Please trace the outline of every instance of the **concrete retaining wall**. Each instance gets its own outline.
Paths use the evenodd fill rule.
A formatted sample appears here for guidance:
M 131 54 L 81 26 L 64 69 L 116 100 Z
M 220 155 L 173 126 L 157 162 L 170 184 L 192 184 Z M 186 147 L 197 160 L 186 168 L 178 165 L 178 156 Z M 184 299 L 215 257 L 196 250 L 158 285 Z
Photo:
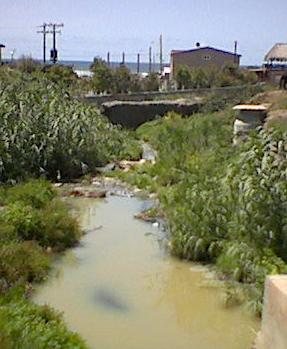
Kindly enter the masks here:
M 256 349 L 287 349 L 287 276 L 281 275 L 279 276 L 271 276 L 267 278 L 266 282 L 264 299 L 264 303 L 262 323 L 261 331 L 258 335 L 255 346 Z
M 190 89 L 177 91 L 161 92 L 157 91 L 153 92 L 144 92 L 124 94 L 104 95 L 97 95 L 87 96 L 83 99 L 88 103 L 101 105 L 101 104 L 112 101 L 150 101 L 160 99 L 165 99 L 186 98 L 201 97 L 205 96 L 209 94 L 220 94 L 223 96 L 232 94 L 237 91 L 244 91 L 246 88 L 246 86 L 232 86 L 230 87 L 206 88 Z
M 146 122 L 154 119 L 158 116 L 160 117 L 171 111 L 179 113 L 183 115 L 191 115 L 196 112 L 198 112 L 201 105 L 199 102 L 189 103 L 185 103 L 174 101 L 160 101 L 156 102 L 154 101 L 146 102 L 148 101 L 140 102 L 125 102 L 115 101 L 113 102 L 107 102 L 102 105 L 102 110 L 103 114 L 107 116 L 110 121 L 114 124 L 119 124 L 124 127 L 134 129 Z

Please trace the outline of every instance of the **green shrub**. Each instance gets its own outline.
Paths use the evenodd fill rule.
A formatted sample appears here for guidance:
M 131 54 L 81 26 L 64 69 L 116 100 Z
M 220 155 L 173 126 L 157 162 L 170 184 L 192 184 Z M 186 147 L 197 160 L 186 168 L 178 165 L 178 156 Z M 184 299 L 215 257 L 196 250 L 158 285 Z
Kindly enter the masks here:
M 26 205 L 30 206 L 34 208 L 42 208 L 46 206 L 52 199 L 56 197 L 56 192 L 49 182 L 42 180 L 30 180 L 29 182 L 17 185 L 12 187 L 7 191 L 6 196 L 7 194 L 6 203 L 12 203 L 21 202 Z
M 266 275 L 279 274 L 287 272 L 287 265 L 273 253 L 271 249 L 259 249 L 243 242 L 232 241 L 227 243 L 224 247 L 221 254 L 217 260 L 217 265 L 224 274 L 236 281 L 251 284 L 255 284 L 260 287 L 260 289 L 263 293 L 264 284 Z
M 188 119 L 181 118 L 173 113 L 164 118 L 142 126 L 137 131 L 138 135 L 151 143 L 158 152 L 158 156 L 156 164 L 145 169 L 142 174 L 144 185 L 153 180 L 166 216 L 171 234 L 171 249 L 174 254 L 185 259 L 215 263 L 220 271 L 233 283 L 242 285 L 245 294 L 250 300 L 250 304 L 256 312 L 260 311 L 263 293 L 264 281 L 267 275 L 277 273 L 286 273 L 287 252 L 287 157 L 286 130 L 279 128 L 257 131 L 250 135 L 249 141 L 239 147 L 232 147 L 232 122 L 235 114 L 228 108 L 224 112 L 199 114 Z M 140 176 L 141 172 L 137 170 L 136 174 Z M 226 297 L 229 299 L 233 291 Z
M 73 246 L 79 239 L 81 235 L 77 221 L 72 217 L 70 215 L 66 207 L 61 201 L 54 199 L 41 210 L 35 209 L 20 202 L 10 204 L 4 209 L 3 218 L 6 223 L 12 226 L 18 238 L 22 240 L 31 240 L 38 241 L 41 246 L 55 248 L 59 250 Z
M 227 65 L 222 68 L 218 70 L 212 69 L 201 69 L 203 68 L 191 69 L 185 65 L 181 65 L 177 67 L 175 74 L 175 80 L 177 84 L 178 89 L 199 88 L 222 87 L 236 86 L 245 85 L 250 85 L 255 84 L 258 80 L 256 74 L 251 72 L 246 69 L 243 69 L 235 65 Z
M 77 79 L 77 74 L 73 71 L 72 67 L 57 64 L 55 65 L 46 66 L 41 70 L 44 72 L 45 78 L 46 78 L 50 81 L 56 84 L 58 84 L 64 87 L 68 87 L 71 86 L 76 83 Z
M 75 245 L 81 236 L 81 232 L 76 219 L 71 216 L 65 204 L 58 198 L 55 189 L 48 182 L 41 180 L 34 180 L 26 183 L 17 185 L 7 190 L 6 201 L 7 205 L 2 210 L 0 214 L 0 241 L 15 240 L 37 241 L 42 247 L 50 247 L 59 250 Z
M 31 206 L 26 205 L 22 202 L 17 202 L 7 205 L 3 212 L 3 218 L 5 223 L 11 225 L 16 233 L 18 238 L 22 240 L 31 240 L 42 241 L 43 232 L 43 227 L 40 215 L 40 211 L 35 209 Z
M 42 349 L 52 348 L 59 349 L 86 349 L 87 347 L 84 341 L 76 334 L 68 330 L 60 314 L 56 312 L 47 306 L 39 306 L 31 304 L 24 300 L 20 300 L 12 303 L 2 304 L 0 307 L 0 343 L 1 349 L 29 349 L 33 348 Z
M 182 89 L 187 89 L 191 88 L 192 84 L 192 81 L 191 72 L 188 66 L 184 65 L 182 65 L 178 67 L 175 73 L 175 79 L 177 83 L 177 88 L 181 90 Z
M 122 156 L 138 156 L 138 147 L 132 148 L 136 143 L 131 133 L 120 130 L 119 127 L 113 126 L 99 112 L 97 108 L 82 103 L 70 97 L 68 90 L 41 77 L 39 78 L 24 74 L 13 80 L 0 80 L 0 133 L 0 182 L 19 181 L 29 178 L 43 177 L 55 180 L 69 180 L 94 171 L 97 167 L 118 159 Z
M 40 307 L 29 303 L 24 299 L 29 295 L 30 283 L 41 281 L 46 278 L 51 264 L 51 258 L 43 248 L 48 246 L 58 250 L 62 250 L 75 244 L 81 235 L 77 222 L 69 213 L 64 203 L 59 199 L 51 184 L 42 180 L 34 180 L 26 183 L 3 189 L 6 195 L 4 202 L 6 206 L 2 207 L 0 216 L 0 349 L 49 348 L 76 348 L 83 349 L 87 347 L 78 335 L 68 331 L 60 315 L 47 307 Z
M 5 283 L 8 287 L 10 287 L 16 284 L 23 284 L 42 280 L 46 276 L 49 269 L 49 258 L 44 254 L 42 249 L 34 242 L 24 242 L 20 243 L 16 242 L 10 242 L 12 243 L 0 244 L 0 280 Z
M 13 225 L 5 221 L 4 217 L 0 215 L 0 245 L 7 242 L 16 241 L 18 240 L 18 235 Z
M 82 234 L 77 221 L 74 217 L 71 216 L 65 204 L 59 200 L 52 200 L 40 213 L 40 219 L 42 228 L 42 232 L 41 239 L 37 241 L 39 241 L 41 245 L 54 247 L 58 250 L 62 250 L 66 248 L 74 246 L 79 240 Z
M 24 56 L 24 54 L 21 58 L 16 61 L 15 62 L 12 66 L 23 73 L 27 73 L 30 74 L 40 70 L 41 66 L 41 65 L 38 61 L 34 60 L 31 56 Z

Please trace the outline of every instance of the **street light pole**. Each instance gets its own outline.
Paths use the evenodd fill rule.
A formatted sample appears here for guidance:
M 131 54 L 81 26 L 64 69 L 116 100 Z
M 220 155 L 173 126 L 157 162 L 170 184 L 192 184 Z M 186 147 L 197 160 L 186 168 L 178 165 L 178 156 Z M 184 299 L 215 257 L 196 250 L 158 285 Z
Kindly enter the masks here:
M 14 56 L 16 49 L 14 49 L 10 52 L 11 56 L 11 64 L 13 62 Z

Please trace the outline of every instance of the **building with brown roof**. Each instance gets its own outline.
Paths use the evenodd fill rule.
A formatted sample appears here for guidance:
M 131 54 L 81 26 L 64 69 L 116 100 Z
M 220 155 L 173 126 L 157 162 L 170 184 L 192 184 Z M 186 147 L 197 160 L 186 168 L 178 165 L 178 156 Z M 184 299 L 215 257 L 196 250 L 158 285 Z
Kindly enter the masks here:
M 173 75 L 177 68 L 182 65 L 187 66 L 192 69 L 196 68 L 211 69 L 219 69 L 226 65 L 234 64 L 239 66 L 240 60 L 241 55 L 207 46 L 208 47 L 198 47 L 194 49 L 188 50 L 173 50 L 171 53 L 171 71 Z

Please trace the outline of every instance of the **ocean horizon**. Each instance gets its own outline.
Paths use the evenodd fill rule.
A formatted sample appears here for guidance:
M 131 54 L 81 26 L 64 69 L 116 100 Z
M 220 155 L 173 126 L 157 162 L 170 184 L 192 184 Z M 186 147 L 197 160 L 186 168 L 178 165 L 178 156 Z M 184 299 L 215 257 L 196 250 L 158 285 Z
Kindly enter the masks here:
M 70 66 L 76 71 L 89 71 L 90 67 L 93 62 L 92 61 L 64 60 L 59 60 L 59 64 Z M 136 73 L 137 71 L 137 63 L 135 62 L 126 62 L 125 65 L 132 73 Z M 140 73 L 148 73 L 149 71 L 149 63 L 147 62 L 143 62 L 141 63 L 140 64 Z M 153 63 L 152 66 L 152 71 L 155 72 L 159 72 L 160 70 L 160 64 L 158 63 Z M 110 62 L 110 66 L 113 68 L 119 67 L 121 63 L 119 62 Z M 169 64 L 164 64 L 164 66 L 169 66 Z

